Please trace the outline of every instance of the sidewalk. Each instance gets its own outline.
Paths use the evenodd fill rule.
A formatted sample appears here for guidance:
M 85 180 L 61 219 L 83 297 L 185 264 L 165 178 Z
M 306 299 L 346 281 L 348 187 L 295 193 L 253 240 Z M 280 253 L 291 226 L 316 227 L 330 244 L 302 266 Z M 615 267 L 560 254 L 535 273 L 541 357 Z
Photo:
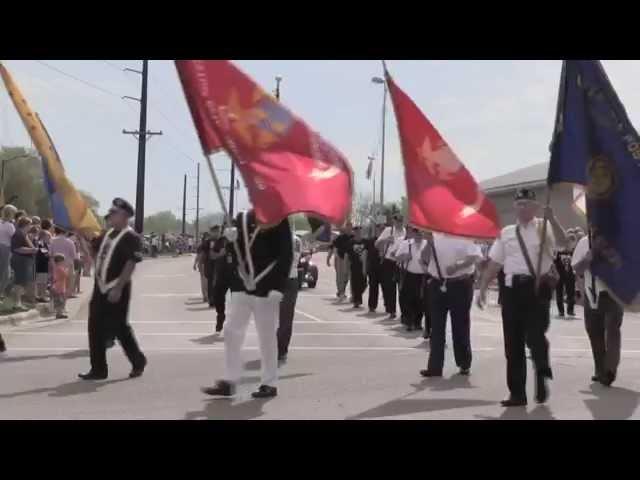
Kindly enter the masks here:
M 67 321 L 67 319 L 55 319 L 55 313 L 49 310 L 49 304 L 38 304 L 36 308 L 26 312 L 7 315 L 0 317 L 0 329 L 5 330 L 15 327 L 36 327 L 49 326 Z M 88 302 L 92 292 L 93 286 L 92 278 L 86 277 L 81 277 L 81 292 L 78 297 L 67 301 L 67 308 L 69 319 L 74 319 Z

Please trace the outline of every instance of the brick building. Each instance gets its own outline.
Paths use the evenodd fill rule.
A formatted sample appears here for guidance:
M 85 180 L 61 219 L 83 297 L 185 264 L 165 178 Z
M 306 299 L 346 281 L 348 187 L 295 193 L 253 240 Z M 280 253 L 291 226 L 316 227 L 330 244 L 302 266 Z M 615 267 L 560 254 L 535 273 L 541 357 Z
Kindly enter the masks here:
M 486 180 L 479 184 L 489 198 L 493 201 L 498 211 L 501 223 L 503 226 L 515 223 L 515 216 L 513 206 L 513 199 L 517 189 L 525 187 L 535 191 L 538 201 L 543 204 L 546 202 L 547 190 L 546 180 L 548 169 L 548 162 L 545 162 L 516 170 L 510 173 Z M 573 186 L 564 184 L 553 187 L 551 195 L 551 204 L 560 223 L 565 229 L 579 226 L 586 229 L 586 222 L 584 217 L 577 213 L 573 206 Z

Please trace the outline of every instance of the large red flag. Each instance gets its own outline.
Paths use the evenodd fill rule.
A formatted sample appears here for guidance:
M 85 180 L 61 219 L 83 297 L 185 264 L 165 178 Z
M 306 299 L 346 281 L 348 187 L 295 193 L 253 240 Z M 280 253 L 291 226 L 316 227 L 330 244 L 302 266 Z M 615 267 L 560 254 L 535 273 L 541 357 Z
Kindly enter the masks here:
M 230 155 L 242 174 L 259 223 L 276 224 L 292 213 L 306 213 L 316 215 L 334 224 L 342 224 L 350 212 L 352 197 L 352 171 L 345 157 L 272 96 L 259 87 L 253 80 L 228 61 L 210 60 L 175 61 L 182 84 L 205 154 L 210 154 L 222 148 Z
M 415 104 L 394 82 L 386 69 L 385 74 L 397 121 L 405 168 L 405 174 L 408 197 L 409 223 L 417 227 L 458 236 L 477 238 L 496 238 L 500 230 L 498 217 L 495 207 L 479 188 L 474 179 L 439 133 Z

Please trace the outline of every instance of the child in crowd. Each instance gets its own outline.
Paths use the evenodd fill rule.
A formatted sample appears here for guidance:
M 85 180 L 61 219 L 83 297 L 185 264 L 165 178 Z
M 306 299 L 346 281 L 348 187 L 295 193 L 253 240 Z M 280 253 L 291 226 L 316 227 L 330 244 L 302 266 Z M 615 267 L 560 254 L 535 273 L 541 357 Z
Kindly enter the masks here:
M 65 261 L 65 255 L 58 253 L 53 257 L 54 265 L 53 271 L 52 294 L 53 302 L 56 315 L 56 319 L 64 319 L 68 318 L 66 311 L 67 285 L 69 278 L 69 271 Z

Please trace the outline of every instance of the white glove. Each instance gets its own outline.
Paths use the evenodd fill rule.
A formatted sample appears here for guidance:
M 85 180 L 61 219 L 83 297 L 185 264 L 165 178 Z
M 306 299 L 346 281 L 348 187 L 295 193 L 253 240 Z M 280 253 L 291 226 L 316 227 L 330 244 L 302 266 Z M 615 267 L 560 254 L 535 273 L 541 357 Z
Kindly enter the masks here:
M 268 294 L 268 298 L 278 302 L 281 302 L 283 298 L 283 294 L 280 291 L 276 290 L 270 290 Z
M 225 228 L 224 235 L 226 239 L 230 242 L 234 242 L 236 241 L 238 236 L 238 232 L 236 227 L 227 227 L 229 228 Z

